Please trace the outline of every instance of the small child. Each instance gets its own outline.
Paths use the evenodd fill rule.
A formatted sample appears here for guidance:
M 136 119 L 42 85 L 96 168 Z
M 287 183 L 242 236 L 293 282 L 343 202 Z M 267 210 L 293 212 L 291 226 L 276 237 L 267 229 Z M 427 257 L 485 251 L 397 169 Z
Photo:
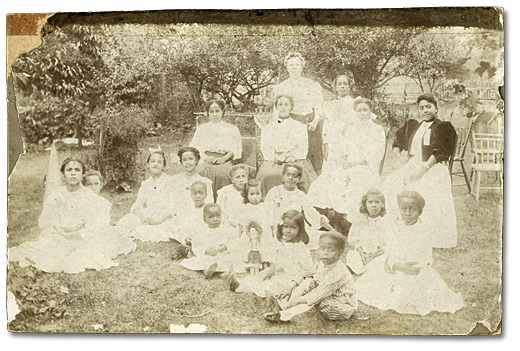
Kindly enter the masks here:
M 358 301 L 355 295 L 353 278 L 345 264 L 340 259 L 345 251 L 345 239 L 340 233 L 333 231 L 324 233 L 320 236 L 318 253 L 320 261 L 316 266 L 313 273 L 305 278 L 303 276 L 293 281 L 291 285 L 278 299 L 266 292 L 267 299 L 276 311 L 264 314 L 265 319 L 270 322 L 288 322 L 295 316 L 308 311 L 314 306 L 319 310 L 326 319 L 336 321 L 349 319 L 358 307 Z
M 217 191 L 217 203 L 221 207 L 223 216 L 223 222 L 235 227 L 237 227 L 241 212 L 243 208 L 243 199 L 242 194 L 244 187 L 248 180 L 249 172 L 249 168 L 243 164 L 237 164 L 239 165 L 232 166 L 229 171 L 229 175 L 231 179 L 231 184 L 224 187 Z
M 183 209 L 180 209 L 176 217 L 172 222 L 171 229 L 172 233 L 171 238 L 183 243 L 186 241 L 187 233 L 194 228 L 204 226 L 204 220 L 203 222 L 204 215 L 203 210 L 206 204 L 206 200 L 208 193 L 208 188 L 205 182 L 199 181 L 195 181 L 190 187 L 190 196 L 192 201 L 191 204 L 186 204 Z
M 229 254 L 228 247 L 234 244 L 232 240 L 236 239 L 234 235 L 235 231 L 228 225 L 222 223 L 222 213 L 219 204 L 210 203 L 205 205 L 203 209 L 203 218 L 205 223 L 204 227 L 197 228 L 187 240 L 191 242 L 193 252 L 196 256 L 181 261 L 180 265 L 188 269 L 198 271 L 203 270 L 207 279 L 210 279 L 215 272 L 220 272 L 229 271 L 233 262 L 233 257 Z
M 202 176 L 197 173 L 197 167 L 201 158 L 200 153 L 195 147 L 183 147 L 179 149 L 177 154 L 179 158 L 180 162 L 184 169 L 184 172 L 171 176 L 171 179 L 174 190 L 174 192 L 178 198 L 176 201 L 180 207 L 186 203 L 191 204 L 190 195 L 190 186 L 196 181 L 200 181 L 206 184 L 207 189 L 212 189 L 212 181 L 208 178 Z M 210 197 L 211 202 L 215 201 L 211 192 Z
M 256 221 L 261 225 L 263 232 L 274 238 L 274 228 L 270 223 L 268 210 L 264 202 L 262 202 L 262 188 L 260 182 L 254 179 L 248 181 L 245 185 L 242 193 L 244 206 L 243 206 L 238 224 L 239 226 L 239 235 L 242 237 L 246 224 L 252 221 Z
M 83 178 L 82 183 L 85 187 L 90 188 L 95 194 L 99 195 L 99 193 L 103 187 L 103 178 L 100 172 L 96 170 L 88 170 L 85 174 Z M 100 196 L 99 197 L 99 203 L 94 207 L 102 223 L 110 223 L 110 212 L 112 204 L 106 199 Z
M 384 218 L 386 213 L 384 196 L 379 190 L 371 189 L 362 197 L 361 205 L 359 210 L 362 216 L 354 220 L 348 236 L 348 243 L 355 248 L 347 252 L 346 261 L 348 267 L 356 274 L 362 274 L 367 270 L 370 265 L 383 258 L 384 234 L 388 227 Z

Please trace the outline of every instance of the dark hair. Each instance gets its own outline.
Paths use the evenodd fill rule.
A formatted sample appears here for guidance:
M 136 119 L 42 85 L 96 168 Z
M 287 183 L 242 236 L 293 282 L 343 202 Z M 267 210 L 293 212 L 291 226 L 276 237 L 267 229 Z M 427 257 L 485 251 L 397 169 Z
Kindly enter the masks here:
M 275 98 L 274 102 L 274 106 L 276 107 L 278 103 L 281 98 L 286 98 L 289 100 L 291 107 L 290 111 L 292 111 L 294 108 L 295 104 L 294 99 L 292 96 L 285 94 L 278 94 Z
M 260 234 L 264 233 L 261 225 L 258 221 L 252 220 L 248 222 L 246 226 L 246 231 L 248 232 L 252 229 L 250 228 L 255 228 L 259 233 Z
M 83 161 L 77 158 L 73 157 L 68 157 L 63 161 L 61 166 L 60 169 L 61 173 L 64 174 L 65 167 L 66 167 L 68 163 L 72 162 L 76 162 L 80 164 L 82 167 L 82 174 L 84 175 L 86 172 L 86 167 Z
M 222 213 L 221 209 L 219 205 L 215 203 L 209 203 L 205 205 L 203 209 L 203 216 L 206 216 L 208 214 L 209 210 L 213 208 L 217 208 L 220 212 L 221 213 Z
M 421 94 L 417 99 L 417 104 L 418 106 L 420 102 L 424 100 L 432 104 L 438 109 L 438 105 L 437 101 L 434 96 L 435 95 L 428 93 L 424 93 L 426 94 Z
M 103 179 L 102 175 L 99 171 L 95 170 L 88 170 L 84 175 L 82 180 L 82 184 L 85 185 L 87 177 L 96 176 L 99 178 L 101 184 L 103 184 Z
M 165 153 L 161 150 L 157 150 L 150 153 L 147 159 L 147 163 L 149 163 L 152 155 L 154 154 L 158 154 L 162 156 L 163 160 L 163 166 L 165 169 L 166 165 L 166 158 Z
M 262 191 L 261 184 L 258 180 L 254 179 L 250 179 L 244 186 L 244 188 L 242 192 L 243 202 L 245 204 L 250 203 L 248 196 L 249 189 L 254 188 L 260 188 L 260 191 L 263 197 Z
M 380 214 L 382 218 L 386 213 L 385 198 L 382 192 L 376 189 L 370 189 L 362 196 L 360 208 L 359 209 L 360 213 L 364 214 L 368 214 L 368 210 L 366 206 L 367 199 L 369 195 L 373 195 L 378 196 L 381 201 L 383 206 L 382 207 Z
M 346 246 L 346 242 L 345 237 L 338 232 L 334 230 L 333 231 L 323 232 L 325 233 L 321 234 L 319 240 L 326 239 L 330 239 L 334 241 L 335 243 L 335 247 L 341 251 L 344 251 Z
M 354 100 L 353 107 L 354 111 L 358 105 L 361 104 L 367 104 L 372 112 L 373 104 L 373 103 L 370 99 L 364 98 L 358 98 Z
M 190 187 L 190 192 L 191 190 L 191 188 L 195 185 L 203 185 L 206 190 L 206 194 L 208 191 L 207 186 L 204 182 L 200 181 L 196 181 L 192 183 Z
M 197 162 L 199 162 L 201 157 L 200 158 L 200 154 L 199 150 L 194 147 L 189 146 L 187 147 L 182 147 L 178 150 L 177 154 L 179 158 L 179 161 L 182 165 L 182 158 L 183 154 L 189 152 L 193 153 L 195 157 Z
M 297 169 L 298 171 L 299 177 L 302 177 L 303 173 L 303 169 L 299 164 L 295 163 L 287 162 L 289 163 L 285 163 L 282 170 L 282 177 L 284 173 L 285 174 L 288 168 L 293 167 Z
M 278 224 L 277 229 L 276 236 L 277 240 L 281 242 L 283 237 L 283 223 L 286 221 L 294 221 L 299 229 L 299 234 L 289 242 L 293 243 L 302 242 L 305 244 L 309 244 L 309 237 L 305 229 L 305 219 L 304 215 L 300 212 L 295 210 L 290 210 L 285 212 L 282 216 L 282 223 Z
M 218 99 L 214 99 L 206 102 L 205 109 L 206 113 L 210 114 L 209 113 L 209 110 L 211 106 L 211 105 L 216 104 L 221 108 L 223 115 L 226 107 L 226 104 L 224 100 Z
M 423 196 L 419 193 L 416 191 L 408 190 L 404 190 L 406 191 L 403 191 L 397 195 L 397 200 L 399 207 L 403 198 L 409 198 L 415 200 L 416 203 L 419 208 L 419 214 L 422 214 L 423 209 L 425 205 L 425 200 Z
M 298 58 L 302 64 L 302 66 L 305 66 L 305 60 L 302 55 L 298 52 L 294 51 L 290 51 L 286 56 L 284 59 L 284 66 L 287 66 L 289 60 L 293 58 Z
M 349 79 L 347 75 L 338 75 L 334 80 L 332 83 L 332 87 L 333 93 L 337 99 L 337 82 L 339 78 L 343 77 L 347 78 L 347 81 L 349 81 Z M 349 89 L 350 91 L 350 86 Z
M 249 167 L 246 165 L 242 163 L 239 163 L 241 164 L 234 165 L 229 169 L 228 174 L 230 178 L 233 178 L 234 174 L 237 170 L 242 169 L 246 171 L 246 175 L 249 176 Z

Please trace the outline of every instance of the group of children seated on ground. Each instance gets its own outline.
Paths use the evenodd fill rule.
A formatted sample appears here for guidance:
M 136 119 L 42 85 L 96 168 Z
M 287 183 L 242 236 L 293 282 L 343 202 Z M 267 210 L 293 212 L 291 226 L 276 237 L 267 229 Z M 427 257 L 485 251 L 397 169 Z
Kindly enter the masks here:
M 423 196 L 413 191 L 404 191 L 398 195 L 399 212 L 386 214 L 384 194 L 372 188 L 360 200 L 360 218 L 351 218 L 352 226 L 347 237 L 330 226 L 325 216 L 320 215 L 297 186 L 302 176 L 302 168 L 296 164 L 286 163 L 283 168 L 282 183 L 263 195 L 261 185 L 256 179 L 249 179 L 249 168 L 241 163 L 230 168 L 231 184 L 220 189 L 216 199 L 212 199 L 211 181 L 197 174 L 196 169 L 201 154 L 194 147 L 186 147 L 177 152 L 185 172 L 172 176 L 165 174 L 166 158 L 162 151 L 153 149 L 146 163 L 150 177 L 142 183 L 130 213 L 126 215 L 113 227 L 95 228 L 104 241 L 101 265 L 107 268 L 117 255 L 131 252 L 136 247 L 127 244 L 131 238 L 143 241 L 177 241 L 176 258 L 183 258 L 179 265 L 191 270 L 203 271 L 208 280 L 217 272 L 224 272 L 232 291 L 253 293 L 267 299 L 272 309 L 264 318 L 271 322 L 284 322 L 315 307 L 329 320 L 347 320 L 358 307 L 358 300 L 380 309 L 422 315 L 435 311 L 452 313 L 463 307 L 462 294 L 452 292 L 432 266 L 432 232 L 421 223 L 420 215 L 425 204 Z M 92 261 L 87 256 L 95 253 L 96 244 L 69 244 L 70 233 L 77 234 L 80 240 L 90 243 L 91 222 L 100 221 L 101 196 L 83 187 L 80 182 L 86 172 L 81 161 L 68 159 L 61 169 L 67 184 L 46 200 L 40 223 L 46 219 L 50 222 L 42 225 L 41 244 L 27 243 L 9 250 L 9 260 L 33 265 L 46 271 L 40 263 L 44 247 L 49 252 L 64 244 L 70 251 L 57 251 L 43 261 L 59 264 L 82 251 L 78 260 Z M 87 175 L 85 179 L 92 188 L 94 181 Z M 62 260 L 56 258 L 64 252 L 68 252 Z M 82 269 L 70 269 L 65 271 L 73 273 Z M 92 248 L 83 252 L 84 246 Z

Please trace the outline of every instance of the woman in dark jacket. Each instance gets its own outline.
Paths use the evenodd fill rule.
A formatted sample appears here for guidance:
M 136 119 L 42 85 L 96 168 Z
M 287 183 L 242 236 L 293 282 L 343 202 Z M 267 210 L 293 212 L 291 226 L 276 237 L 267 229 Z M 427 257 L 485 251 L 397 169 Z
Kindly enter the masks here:
M 393 151 L 403 163 L 403 167 L 392 174 L 385 180 L 382 187 L 387 200 L 387 206 L 397 209 L 397 200 L 396 195 L 403 190 L 416 190 L 425 198 L 426 202 L 422 217 L 423 222 L 435 228 L 434 247 L 448 248 L 457 246 L 457 230 L 455 212 L 451 190 L 451 178 L 447 167 L 443 162 L 448 161 L 454 150 L 456 133 L 450 122 L 442 121 L 437 118 L 438 107 L 436 99 L 430 94 L 423 94 L 417 98 L 417 105 L 422 121 L 408 120 L 403 127 L 398 130 L 393 145 Z

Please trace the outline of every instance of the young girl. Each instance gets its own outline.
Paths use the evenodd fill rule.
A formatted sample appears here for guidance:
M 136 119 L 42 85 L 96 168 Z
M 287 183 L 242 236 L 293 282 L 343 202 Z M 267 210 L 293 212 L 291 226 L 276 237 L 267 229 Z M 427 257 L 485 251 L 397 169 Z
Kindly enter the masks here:
M 297 184 L 301 179 L 302 173 L 302 169 L 298 164 L 290 163 L 286 163 L 283 168 L 283 180 L 282 185 L 274 187 L 270 190 L 265 199 L 265 203 L 270 214 L 270 218 L 275 219 L 280 218 L 282 214 L 289 210 L 295 210 L 299 212 L 303 211 L 306 221 L 312 226 L 306 230 L 310 233 L 310 248 L 317 248 L 318 236 L 317 232 L 320 227 L 324 227 L 328 230 L 333 230 L 326 217 L 321 215 L 317 212 L 309 201 L 305 193 L 297 188 Z M 276 225 L 275 221 L 272 225 Z
M 265 246 L 261 249 L 262 259 L 266 262 L 268 267 L 261 271 L 259 275 L 255 277 L 236 278 L 235 276 L 231 276 L 230 287 L 238 292 L 252 292 L 263 298 L 266 290 L 276 293 L 280 293 L 287 287 L 287 282 L 309 270 L 313 264 L 311 255 L 308 247 L 309 237 L 305 229 L 305 221 L 304 217 L 300 212 L 293 210 L 289 210 L 283 214 L 281 223 L 277 224 L 276 242 Z
M 184 168 L 184 172 L 171 176 L 171 180 L 174 193 L 176 196 L 176 201 L 179 206 L 183 206 L 183 202 L 191 204 L 190 186 L 196 181 L 200 181 L 205 183 L 208 189 L 212 189 L 212 181 L 208 178 L 199 175 L 196 170 L 201 157 L 199 151 L 193 147 L 183 147 L 177 151 L 178 156 L 181 163 Z M 212 191 L 209 199 L 212 203 L 214 201 L 213 194 Z
M 240 214 L 239 227 L 239 235 L 242 236 L 244 232 L 244 229 L 249 222 L 254 221 L 258 222 L 261 226 L 263 232 L 269 236 L 274 237 L 274 226 L 271 225 L 267 208 L 264 202 L 262 202 L 262 190 L 261 183 L 256 180 L 249 180 L 245 185 L 242 193 L 244 205 Z
M 423 224 L 420 217 L 425 205 L 425 200 L 420 194 L 414 191 L 403 191 L 398 196 L 397 200 L 400 211 L 400 216 L 395 223 L 392 231 L 388 233 L 384 254 L 385 260 L 380 265 L 373 265 L 356 281 L 356 285 L 360 300 L 366 304 L 370 305 L 382 310 L 394 310 L 399 313 L 425 315 L 433 311 L 454 313 L 464 306 L 462 295 L 451 290 L 432 267 L 432 238 L 434 231 Z
M 94 269 L 98 270 L 118 265 L 113 259 L 118 254 L 117 249 L 111 250 L 109 256 L 105 250 L 98 250 L 107 244 L 101 240 L 103 236 L 97 233 L 104 233 L 109 224 L 109 216 L 100 216 L 98 206 L 101 200 L 98 195 L 80 183 L 85 172 L 85 166 L 81 160 L 74 158 L 67 158 L 63 163 L 60 169 L 66 185 L 59 187 L 46 198 L 38 224 L 42 230 L 38 241 L 24 243 L 18 247 L 10 248 L 8 254 L 10 262 L 18 262 L 23 267 L 31 265 L 46 272 L 80 273 L 87 269 Z
M 131 213 L 127 214 L 119 221 L 117 225 L 127 230 L 132 231 L 135 238 L 147 241 L 167 241 L 169 238 L 169 232 L 166 228 L 165 222 L 174 217 L 174 196 L 172 190 L 170 177 L 163 173 L 166 166 L 166 159 L 164 153 L 160 150 L 153 150 L 148 157 L 147 162 L 147 168 L 151 177 L 142 182 L 136 200 L 131 209 Z
M 228 225 L 222 223 L 222 213 L 219 204 L 210 203 L 204 206 L 203 215 L 205 226 L 196 228 L 191 234 L 190 240 L 192 244 L 192 249 L 195 256 L 181 261 L 180 265 L 188 269 L 198 271 L 204 271 L 206 279 L 210 279 L 215 272 L 229 272 L 235 259 L 234 255 L 230 255 L 228 248 L 235 245 L 234 240 L 236 240 L 235 231 Z
M 82 184 L 86 187 L 91 189 L 94 193 L 98 195 L 101 190 L 103 186 L 103 178 L 100 172 L 96 170 L 88 170 L 85 174 L 83 178 Z M 96 207 L 99 212 L 100 221 L 106 223 L 110 223 L 110 211 L 112 204 L 107 200 L 99 195 L 99 203 Z
M 383 259 L 384 234 L 387 230 L 388 226 L 384 218 L 386 213 L 384 196 L 379 190 L 371 189 L 362 197 L 361 206 L 359 210 L 362 215 L 354 220 L 348 236 L 348 243 L 355 248 L 347 252 L 346 261 L 347 265 L 355 274 L 363 274 L 369 267 L 369 265 L 376 264 L 377 261 Z
M 340 259 L 345 251 L 345 239 L 340 233 L 333 231 L 324 233 L 320 236 L 318 253 L 320 261 L 314 268 L 312 273 L 292 280 L 287 290 L 279 295 L 279 300 L 269 294 L 265 294 L 276 311 L 264 315 L 265 319 L 270 322 L 289 321 L 295 316 L 308 311 L 314 306 L 319 310 L 326 319 L 336 321 L 349 319 L 358 306 L 358 301 L 355 295 L 353 278 L 346 266 Z
M 217 201 L 216 203 L 221 207 L 223 216 L 223 222 L 228 224 L 233 227 L 237 227 L 241 212 L 243 208 L 243 198 L 242 194 L 244 187 L 248 180 L 249 172 L 249 168 L 243 164 L 237 164 L 239 165 L 232 166 L 229 171 L 229 176 L 231 180 L 232 184 L 225 186 L 218 191 Z

